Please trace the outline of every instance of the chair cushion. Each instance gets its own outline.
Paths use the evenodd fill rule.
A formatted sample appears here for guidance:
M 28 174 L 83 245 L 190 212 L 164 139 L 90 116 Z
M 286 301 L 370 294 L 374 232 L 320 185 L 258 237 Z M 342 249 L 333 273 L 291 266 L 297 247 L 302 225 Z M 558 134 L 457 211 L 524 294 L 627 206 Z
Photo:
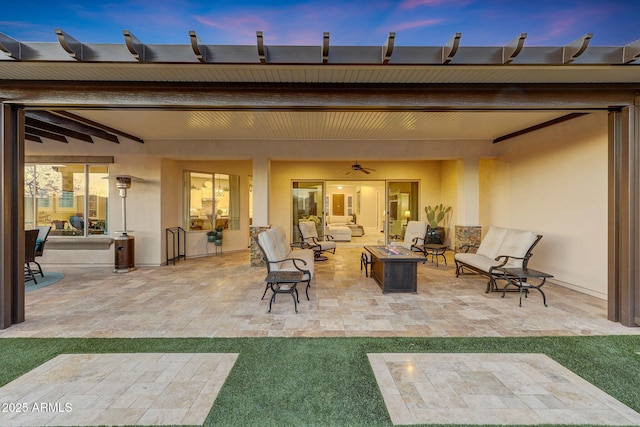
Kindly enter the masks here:
M 266 257 L 270 261 L 276 261 L 285 259 L 281 257 L 280 250 L 277 243 L 277 239 L 275 236 L 275 230 L 271 229 L 261 232 L 258 236 L 258 241 L 264 252 Z M 280 263 L 271 263 L 269 266 L 270 271 L 276 271 L 280 270 Z
M 336 248 L 336 243 L 333 241 L 319 241 L 318 244 L 321 248 L 322 251 L 331 250 Z
M 283 257 L 279 259 L 284 259 L 288 257 L 291 251 L 291 246 L 287 243 L 287 239 L 285 231 L 282 226 L 277 226 L 272 229 L 275 231 L 275 235 L 277 240 L 277 244 L 279 249 L 279 254 Z
M 419 238 L 417 244 L 424 244 L 424 239 L 426 235 L 427 227 L 427 223 L 420 221 L 409 221 L 407 225 L 404 237 L 404 244 L 411 244 L 415 238 Z
M 500 246 L 498 255 L 506 255 L 514 257 L 524 257 L 527 253 L 529 249 L 537 239 L 537 235 L 533 232 L 527 231 L 509 229 L 503 241 Z M 510 259 L 506 266 L 521 268 L 524 260 Z
M 309 271 L 304 276 L 304 280 L 312 280 L 314 271 L 314 251 L 309 249 L 301 249 L 291 250 L 282 237 L 284 234 L 284 230 L 278 227 L 274 227 L 260 233 L 257 238 L 259 243 L 263 250 L 267 260 L 272 261 L 286 260 L 276 263 L 270 263 L 268 267 L 270 271 L 298 271 L 292 258 L 302 259 L 305 262 L 296 261 L 297 265 L 300 269 Z M 283 251 L 288 252 L 283 255 Z
M 313 240 L 310 238 L 318 238 L 315 222 L 311 221 L 299 221 L 298 227 L 303 238 L 304 242 L 310 242 Z
M 456 253 L 454 257 L 455 260 L 479 269 L 482 271 L 488 272 L 490 268 L 501 264 L 501 261 L 496 261 L 492 258 L 488 258 L 482 255 L 471 253 Z
M 501 245 L 509 229 L 491 226 L 481 243 L 477 251 L 475 252 L 479 255 L 482 255 L 493 260 L 499 255 L 503 255 L 505 254 L 499 253 Z

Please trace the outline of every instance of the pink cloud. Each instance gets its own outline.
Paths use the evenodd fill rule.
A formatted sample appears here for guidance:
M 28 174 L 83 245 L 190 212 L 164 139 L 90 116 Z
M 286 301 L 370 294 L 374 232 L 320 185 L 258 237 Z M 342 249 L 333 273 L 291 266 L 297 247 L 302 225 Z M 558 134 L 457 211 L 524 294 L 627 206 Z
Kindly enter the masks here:
M 404 0 L 400 5 L 400 9 L 411 9 L 422 6 L 436 6 L 445 3 L 445 0 Z
M 566 38 L 566 44 L 588 32 L 578 30 L 578 28 L 585 27 L 585 23 L 606 19 L 611 11 L 606 7 L 601 8 L 583 8 L 572 10 L 571 13 L 552 14 L 540 15 L 540 18 L 545 22 L 543 27 L 546 31 L 541 35 L 534 36 L 531 41 L 538 43 L 544 43 L 548 40 L 556 40 Z
M 423 20 L 408 22 L 400 23 L 394 25 L 394 28 L 399 31 L 415 28 L 427 27 L 439 24 L 445 21 L 444 19 L 426 19 L 428 20 Z
M 403 0 L 399 7 L 401 9 L 412 9 L 424 6 L 429 7 L 445 5 L 448 6 L 455 6 L 453 7 L 463 6 L 473 2 L 473 0 Z

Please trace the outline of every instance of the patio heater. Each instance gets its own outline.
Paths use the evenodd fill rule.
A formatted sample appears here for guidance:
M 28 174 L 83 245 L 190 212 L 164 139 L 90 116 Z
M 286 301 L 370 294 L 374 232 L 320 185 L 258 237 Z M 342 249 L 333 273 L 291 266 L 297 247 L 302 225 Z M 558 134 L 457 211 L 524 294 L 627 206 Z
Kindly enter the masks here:
M 115 262 L 114 273 L 123 273 L 135 270 L 134 257 L 134 237 L 127 234 L 133 230 L 127 230 L 126 217 L 126 203 L 127 191 L 131 186 L 131 181 L 142 181 L 142 179 L 127 175 L 118 175 L 115 178 L 122 204 L 122 221 L 123 229 L 115 232 L 119 234 L 115 238 Z

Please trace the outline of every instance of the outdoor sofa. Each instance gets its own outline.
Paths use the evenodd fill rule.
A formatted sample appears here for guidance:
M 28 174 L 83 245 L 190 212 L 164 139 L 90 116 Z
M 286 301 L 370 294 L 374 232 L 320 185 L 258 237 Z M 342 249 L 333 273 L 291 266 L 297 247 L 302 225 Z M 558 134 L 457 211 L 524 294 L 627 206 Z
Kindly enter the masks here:
M 526 268 L 529 260 L 533 255 L 532 250 L 542 237 L 530 231 L 503 228 L 491 226 L 475 253 L 468 252 L 474 246 L 464 245 L 460 248 L 468 251 L 455 253 L 456 278 L 467 269 L 488 278 L 486 293 L 496 289 L 495 279 L 504 276 L 501 272 L 494 271 L 502 267 L 509 268 Z

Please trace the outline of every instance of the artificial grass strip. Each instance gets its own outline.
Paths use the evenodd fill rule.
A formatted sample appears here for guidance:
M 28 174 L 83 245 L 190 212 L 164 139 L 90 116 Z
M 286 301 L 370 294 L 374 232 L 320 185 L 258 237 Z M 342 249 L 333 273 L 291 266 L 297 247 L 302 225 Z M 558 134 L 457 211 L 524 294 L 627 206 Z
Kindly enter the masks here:
M 640 336 L 591 336 L 584 337 L 451 338 L 168 338 L 110 339 L 88 338 L 8 338 L 0 340 L 0 386 L 7 383 L 59 354 L 66 353 L 181 352 L 222 352 L 239 353 L 239 357 L 210 412 L 204 425 L 231 426 L 282 426 L 286 425 L 325 426 L 385 426 L 392 425 L 367 358 L 367 353 L 442 353 L 543 353 L 640 413 Z

